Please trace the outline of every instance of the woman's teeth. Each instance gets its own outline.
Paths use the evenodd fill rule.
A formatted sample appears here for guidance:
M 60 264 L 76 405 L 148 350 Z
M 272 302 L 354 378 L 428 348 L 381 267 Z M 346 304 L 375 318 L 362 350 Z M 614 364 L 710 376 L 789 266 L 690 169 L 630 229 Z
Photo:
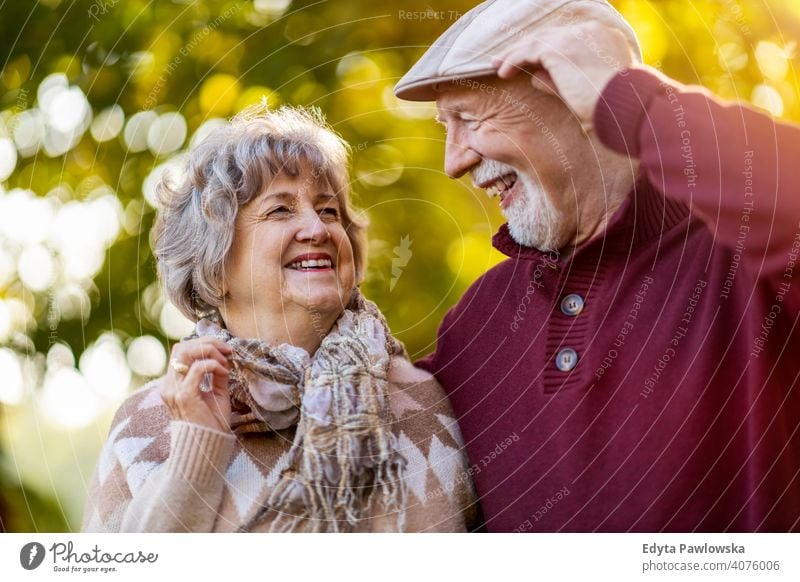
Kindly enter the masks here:
M 312 269 L 319 269 L 332 268 L 332 261 L 328 259 L 320 259 L 318 260 L 309 260 L 297 261 L 290 264 L 288 268 L 297 270 Z

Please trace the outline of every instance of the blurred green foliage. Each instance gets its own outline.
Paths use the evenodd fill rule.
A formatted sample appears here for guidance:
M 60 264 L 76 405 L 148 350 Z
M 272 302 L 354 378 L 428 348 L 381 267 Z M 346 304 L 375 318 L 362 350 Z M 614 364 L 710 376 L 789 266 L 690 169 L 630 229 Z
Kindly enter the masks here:
M 0 302 L 15 299 L 28 310 L 0 341 L 31 364 L 24 400 L 3 409 L 7 427 L 0 431 L 5 452 L 0 469 L 0 519 L 8 531 L 58 531 L 78 527 L 84 491 L 108 425 L 107 409 L 77 437 L 74 430 L 42 425 L 48 418 L 19 409 L 34 405 L 48 362 L 44 359 L 55 343 L 67 345 L 75 361 L 106 331 L 115 333 L 124 349 L 135 338 L 148 334 L 170 344 L 160 316 L 149 237 L 154 211 L 143 195 L 143 185 L 153 170 L 187 147 L 194 132 L 209 119 L 226 117 L 266 96 L 270 102 L 318 106 L 353 148 L 353 187 L 356 203 L 370 216 L 370 267 L 364 293 L 376 301 L 414 358 L 431 350 L 439 321 L 474 279 L 502 258 L 490 245 L 490 236 L 503 221 L 495 205 L 461 181 L 453 182 L 443 174 L 444 131 L 432 121 L 433 107 L 399 102 L 391 95 L 394 83 L 437 36 L 475 3 L 464 1 L 410 2 L 250 0 L 44 0 L 0 3 L 1 55 L 0 96 L 4 135 L 12 139 L 20 114 L 42 106 L 40 83 L 56 72 L 85 95 L 95 120 L 111 107 L 120 106 L 127 124 L 137 112 L 181 113 L 189 131 L 176 148 L 131 148 L 122 129 L 111 139 L 97 139 L 94 125 L 64 152 L 51 155 L 39 148 L 19 155 L 3 189 L 21 188 L 63 203 L 93 200 L 99 187 L 108 188 L 119 201 L 121 229 L 109 244 L 101 267 L 82 288 L 90 304 L 79 315 L 53 312 L 53 299 L 64 279 L 57 273 L 46 289 L 33 289 L 13 273 L 0 279 Z M 800 37 L 800 3 L 733 0 L 621 0 L 615 3 L 640 34 L 646 61 L 682 82 L 702 84 L 724 97 L 749 100 L 787 119 L 800 119 L 794 38 Z M 19 461 L 34 449 L 47 468 Z M 27 441 L 33 426 L 40 431 L 33 449 Z M 147 378 L 134 373 L 131 389 Z M 69 432 L 69 447 L 58 438 Z

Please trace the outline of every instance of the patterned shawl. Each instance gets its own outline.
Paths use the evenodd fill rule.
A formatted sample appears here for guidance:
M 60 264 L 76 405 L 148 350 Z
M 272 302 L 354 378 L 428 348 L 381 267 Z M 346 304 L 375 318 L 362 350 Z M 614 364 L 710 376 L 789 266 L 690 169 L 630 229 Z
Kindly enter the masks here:
M 237 433 L 278 431 L 297 425 L 290 453 L 290 460 L 269 500 L 269 506 L 282 514 L 272 528 L 277 531 L 291 531 L 303 520 L 309 520 L 314 531 L 340 531 L 343 523 L 348 530 L 379 500 L 388 508 L 398 510 L 398 532 L 403 530 L 406 489 L 402 476 L 405 462 L 390 427 L 387 390 L 389 368 L 392 356 L 406 354 L 403 346 L 392 336 L 380 311 L 356 290 L 346 308 L 313 356 L 301 348 L 288 345 L 273 346 L 261 340 L 236 338 L 226 329 L 218 313 L 211 312 L 197 322 L 194 332 L 183 340 L 212 335 L 227 343 L 232 349 L 229 383 L 232 405 L 232 430 Z M 257 515 L 239 531 L 247 531 L 262 515 Z

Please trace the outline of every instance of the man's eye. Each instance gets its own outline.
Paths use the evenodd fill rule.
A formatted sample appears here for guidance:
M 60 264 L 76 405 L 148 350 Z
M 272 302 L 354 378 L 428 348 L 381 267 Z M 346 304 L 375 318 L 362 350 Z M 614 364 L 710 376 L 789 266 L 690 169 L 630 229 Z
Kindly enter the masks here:
M 478 118 L 469 116 L 462 116 L 461 119 L 468 127 L 474 129 L 480 126 L 482 120 Z

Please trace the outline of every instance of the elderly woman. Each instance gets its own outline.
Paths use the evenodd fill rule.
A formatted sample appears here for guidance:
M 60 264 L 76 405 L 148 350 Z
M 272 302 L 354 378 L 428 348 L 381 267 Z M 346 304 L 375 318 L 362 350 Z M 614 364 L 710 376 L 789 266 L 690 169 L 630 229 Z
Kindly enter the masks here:
M 414 368 L 378 310 L 358 290 L 365 264 L 364 228 L 348 204 L 348 148 L 315 112 L 285 107 L 273 112 L 256 106 L 216 130 L 189 154 L 186 177 L 178 184 L 161 181 L 153 244 L 160 278 L 171 301 L 196 324 L 194 332 L 173 347 L 168 373 L 130 396 L 116 414 L 94 476 L 82 530 L 86 531 L 462 531 L 472 503 L 472 491 L 458 430 L 443 391 L 431 376 Z

